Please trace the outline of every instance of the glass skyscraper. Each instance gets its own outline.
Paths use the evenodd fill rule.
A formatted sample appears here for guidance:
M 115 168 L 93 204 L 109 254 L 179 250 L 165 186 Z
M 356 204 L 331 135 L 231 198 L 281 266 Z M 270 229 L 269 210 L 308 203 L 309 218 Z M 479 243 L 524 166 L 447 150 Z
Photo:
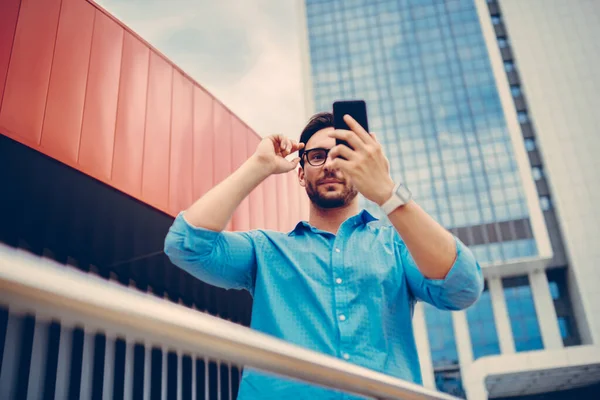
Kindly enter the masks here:
M 393 177 L 405 181 L 412 190 L 422 207 L 446 227 L 458 229 L 482 262 L 501 262 L 512 259 L 536 256 L 538 252 L 529 221 L 529 213 L 511 142 L 473 1 L 358 1 L 354 0 L 334 1 L 308 0 L 306 9 L 309 36 L 315 110 L 329 110 L 334 99 L 365 99 L 368 106 L 371 130 L 378 133 L 390 161 Z M 365 205 L 376 213 L 378 209 Z
M 464 374 L 478 359 L 498 355 L 530 352 L 580 344 L 565 279 L 566 260 L 548 194 L 541 189 L 542 168 L 536 157 L 535 136 L 517 72 L 517 62 L 510 51 L 510 43 L 497 2 L 481 0 L 303 0 L 307 45 L 305 49 L 306 90 L 313 112 L 331 110 L 333 101 L 341 99 L 363 99 L 367 102 L 370 130 L 376 133 L 390 161 L 392 177 L 407 184 L 422 207 L 470 247 L 484 268 L 486 287 L 480 301 L 464 312 L 451 313 L 438 310 L 428 304 L 420 304 L 416 311 L 415 331 L 426 385 L 465 397 Z M 362 205 L 379 218 L 386 219 L 377 206 L 361 198 Z

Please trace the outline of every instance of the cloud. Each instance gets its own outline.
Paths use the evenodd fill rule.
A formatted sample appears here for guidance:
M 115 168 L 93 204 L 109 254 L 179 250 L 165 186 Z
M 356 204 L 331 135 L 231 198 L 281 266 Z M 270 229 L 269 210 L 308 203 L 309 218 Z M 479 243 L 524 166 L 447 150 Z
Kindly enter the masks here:
M 296 138 L 305 122 L 304 107 L 304 98 L 298 34 L 300 22 L 294 2 L 275 0 L 261 0 L 241 2 L 232 0 L 215 1 L 181 0 L 162 1 L 158 0 L 98 0 L 100 4 L 160 51 L 220 100 L 261 135 L 280 133 Z

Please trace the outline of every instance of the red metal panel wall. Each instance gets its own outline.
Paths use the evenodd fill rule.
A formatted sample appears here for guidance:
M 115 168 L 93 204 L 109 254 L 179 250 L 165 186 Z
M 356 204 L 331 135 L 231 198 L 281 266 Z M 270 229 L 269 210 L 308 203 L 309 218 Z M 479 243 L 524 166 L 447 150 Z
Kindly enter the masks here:
M 0 114 L 0 125 L 5 133 L 17 136 L 33 146 L 39 146 L 43 118 L 46 102 L 50 72 L 59 18 L 60 0 L 22 0 L 12 50 L 5 88 L 4 97 Z
M 208 93 L 199 87 L 194 87 L 194 120 L 193 147 L 194 151 L 193 166 L 193 198 L 198 199 L 210 189 L 214 183 L 214 136 L 213 132 L 214 110 L 213 110 L 215 101 Z
M 55 47 L 46 105 L 46 109 L 41 138 L 41 145 L 50 156 L 72 163 L 77 163 L 82 123 L 84 103 L 89 65 L 95 10 L 90 4 L 77 0 L 63 0 Z
M 89 70 L 88 75 L 78 163 L 90 174 L 105 179 L 110 179 L 112 166 L 117 107 L 123 39 L 123 29 L 101 12 L 96 11 L 92 41 Z
M 150 51 L 142 42 L 126 31 L 124 35 L 119 91 L 112 173 L 112 184 L 130 194 L 137 197 L 141 196 L 142 174 L 142 166 L 145 130 L 146 108 L 147 89 Z
M 294 227 L 298 221 L 300 214 L 301 216 L 300 204 L 300 200 L 299 198 L 300 194 L 299 185 L 297 177 L 297 169 L 285 175 L 287 176 L 288 182 L 289 203 L 290 227 L 291 230 Z
M 248 135 L 247 127 L 237 118 L 235 116 L 232 121 L 232 165 L 233 171 L 237 170 L 247 159 Z M 232 222 L 232 229 L 238 231 L 242 231 L 250 229 L 250 216 L 249 199 L 245 198 L 235 211 Z
M 215 102 L 213 110 L 214 126 L 213 134 L 214 138 L 213 155 L 214 153 L 214 168 L 213 173 L 214 185 L 218 184 L 230 175 L 232 171 L 232 154 L 231 150 L 232 142 L 232 115 L 221 103 Z M 226 228 L 228 230 L 232 230 L 232 221 L 230 220 Z
M 251 227 L 266 227 L 265 220 L 264 195 L 264 184 L 261 184 L 250 193 L 249 198 L 249 219 Z M 260 141 L 260 139 L 252 135 L 249 129 L 248 135 L 247 150 L 247 158 L 253 155 Z
M 241 165 L 255 150 L 261 138 L 228 109 L 151 46 L 91 0 L 1 0 L 0 8 L 0 132 L 172 215 L 187 207 Z M 236 211 L 228 229 L 244 230 L 258 228 L 289 230 L 298 219 L 306 218 L 308 209 L 303 190 L 299 190 L 294 172 L 283 175 L 270 177 L 252 192 Z
M 21 0 L 2 0 L 2 6 L 0 6 L 0 90 L 0 105 L 2 102 L 6 79 L 14 38 L 14 37 Z
M 279 214 L 277 200 L 277 179 L 275 175 L 272 175 L 263 182 L 264 187 L 263 190 L 263 203 L 265 218 L 265 228 L 273 230 L 279 230 Z
M 290 230 L 291 220 L 289 200 L 289 189 L 288 180 L 287 176 L 289 173 L 276 175 L 277 189 L 276 193 L 277 195 L 277 209 L 279 229 L 286 231 Z
M 170 172 L 169 201 L 169 209 L 172 214 L 176 214 L 181 210 L 189 206 L 193 200 L 193 194 L 192 192 L 193 184 L 192 174 L 193 164 L 193 84 L 180 73 L 177 70 L 174 74 L 173 85 L 171 136 Z
M 172 91 L 173 67 L 155 53 L 151 53 L 149 65 L 149 71 L 145 137 L 144 146 L 142 184 L 142 196 L 145 201 L 154 206 L 164 210 L 168 209 L 169 166 L 170 148 L 171 103 Z

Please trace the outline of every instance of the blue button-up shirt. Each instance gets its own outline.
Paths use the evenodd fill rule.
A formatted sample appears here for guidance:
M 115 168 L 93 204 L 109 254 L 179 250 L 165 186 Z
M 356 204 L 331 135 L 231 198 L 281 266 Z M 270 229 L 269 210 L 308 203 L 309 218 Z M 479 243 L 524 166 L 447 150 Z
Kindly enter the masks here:
M 222 288 L 247 289 L 253 296 L 251 328 L 301 346 L 412 382 L 422 383 L 418 356 L 412 326 L 412 316 L 415 303 L 419 299 L 445 310 L 464 309 L 477 300 L 483 288 L 482 270 L 470 250 L 456 238 L 457 257 L 445 280 L 426 279 L 417 267 L 406 246 L 393 226 L 381 223 L 365 210 L 343 222 L 336 235 L 318 229 L 303 221 L 288 233 L 255 229 L 247 232 L 220 232 L 194 227 L 185 221 L 182 213 L 177 216 L 165 240 L 165 251 L 173 263 L 205 282 Z M 237 399 L 331 399 L 354 398 L 339 392 L 268 375 L 245 368 Z

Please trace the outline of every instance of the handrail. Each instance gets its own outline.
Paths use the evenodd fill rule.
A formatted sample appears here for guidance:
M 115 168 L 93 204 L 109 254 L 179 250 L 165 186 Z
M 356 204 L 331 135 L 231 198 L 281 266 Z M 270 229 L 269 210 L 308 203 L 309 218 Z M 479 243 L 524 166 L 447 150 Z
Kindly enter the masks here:
M 248 328 L 167 301 L 82 272 L 20 250 L 0 245 L 0 304 L 8 305 L 11 312 L 33 312 L 37 318 L 60 318 L 62 324 L 84 325 L 84 329 L 99 329 L 110 335 L 123 335 L 129 340 L 139 340 L 144 342 L 242 365 L 278 375 L 360 395 L 384 399 L 422 399 L 450 400 L 454 397 L 316 352 L 297 346 Z

